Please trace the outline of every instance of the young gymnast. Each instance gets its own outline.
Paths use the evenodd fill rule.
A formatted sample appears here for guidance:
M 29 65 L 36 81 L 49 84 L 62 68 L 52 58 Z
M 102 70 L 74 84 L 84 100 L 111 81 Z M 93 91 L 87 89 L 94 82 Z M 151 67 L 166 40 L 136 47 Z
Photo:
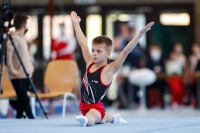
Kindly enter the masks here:
M 108 122 L 116 124 L 120 124 L 127 123 L 126 120 L 122 119 L 120 114 L 111 115 L 106 112 L 104 107 L 101 101 L 106 94 L 111 84 L 114 74 L 119 70 L 127 56 L 131 52 L 138 42 L 141 37 L 149 30 L 150 30 L 154 22 L 148 24 L 133 38 L 118 56 L 115 61 L 114 61 L 108 65 L 107 59 L 111 53 L 112 43 L 111 39 L 105 36 L 98 36 L 93 39 L 92 44 L 91 55 L 87 45 L 87 41 L 85 36 L 82 31 L 79 24 L 81 19 L 76 12 L 72 11 L 71 14 L 71 18 L 76 35 L 79 44 L 82 50 L 83 56 L 86 63 L 87 70 L 86 71 L 82 81 L 80 109 L 83 115 L 76 116 L 76 119 L 79 123 L 81 127 L 89 126 L 93 126 L 97 123 L 104 123 Z

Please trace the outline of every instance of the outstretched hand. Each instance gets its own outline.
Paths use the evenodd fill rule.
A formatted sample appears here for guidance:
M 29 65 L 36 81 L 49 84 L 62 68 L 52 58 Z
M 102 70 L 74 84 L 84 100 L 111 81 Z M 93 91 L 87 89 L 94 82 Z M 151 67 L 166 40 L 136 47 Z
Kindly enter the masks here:
M 78 15 L 77 17 L 77 13 L 74 11 L 72 11 L 71 14 L 71 20 L 73 24 L 78 23 L 82 20 L 81 19 Z
M 140 32 L 141 34 L 145 34 L 147 31 L 151 30 L 151 28 L 154 24 L 154 22 L 151 22 L 147 24 Z

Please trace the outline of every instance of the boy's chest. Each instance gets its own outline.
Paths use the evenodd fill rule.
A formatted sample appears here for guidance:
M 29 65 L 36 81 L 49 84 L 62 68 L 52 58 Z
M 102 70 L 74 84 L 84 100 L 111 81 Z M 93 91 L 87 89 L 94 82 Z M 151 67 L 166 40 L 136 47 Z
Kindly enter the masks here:
M 89 82 L 95 85 L 96 83 L 96 85 L 100 84 L 100 74 L 96 73 L 91 73 L 93 74 L 88 74 L 87 77 Z

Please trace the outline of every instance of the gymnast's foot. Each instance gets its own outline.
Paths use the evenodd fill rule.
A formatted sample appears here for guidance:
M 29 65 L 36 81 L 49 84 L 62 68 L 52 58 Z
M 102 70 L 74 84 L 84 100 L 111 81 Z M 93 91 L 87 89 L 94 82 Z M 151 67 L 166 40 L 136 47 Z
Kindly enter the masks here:
M 128 122 L 122 118 L 120 118 L 119 124 L 126 124 Z
M 122 116 L 118 113 L 115 113 L 117 114 L 113 115 L 114 119 L 114 122 L 112 123 L 117 124 L 123 124 L 127 123 L 127 121 L 120 117 Z
M 80 115 L 75 117 L 77 118 L 76 119 L 79 123 L 80 127 L 86 127 L 86 125 L 88 121 L 87 117 Z

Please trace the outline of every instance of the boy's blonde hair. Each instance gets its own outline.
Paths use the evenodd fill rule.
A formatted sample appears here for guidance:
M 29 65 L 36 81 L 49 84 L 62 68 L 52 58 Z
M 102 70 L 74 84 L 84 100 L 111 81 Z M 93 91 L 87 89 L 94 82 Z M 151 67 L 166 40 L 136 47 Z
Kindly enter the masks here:
M 104 35 L 100 36 L 95 37 L 92 41 L 92 44 L 98 45 L 99 44 L 105 44 L 106 46 L 106 50 L 111 51 L 112 47 L 112 40 L 108 37 Z

